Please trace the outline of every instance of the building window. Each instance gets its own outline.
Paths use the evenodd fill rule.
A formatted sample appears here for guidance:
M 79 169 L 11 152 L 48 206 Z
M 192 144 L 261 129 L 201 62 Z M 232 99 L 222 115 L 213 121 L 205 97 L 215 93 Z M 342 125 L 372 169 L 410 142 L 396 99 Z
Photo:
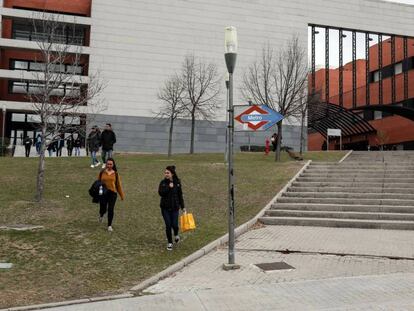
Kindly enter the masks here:
M 398 62 L 400 63 L 396 63 L 394 66 L 394 73 L 395 75 L 399 74 L 403 72 L 403 69 L 402 62 Z
M 373 74 L 373 82 L 378 82 L 380 80 L 381 72 L 378 70 L 377 72 L 376 70 Z
M 33 41 L 50 42 L 51 39 L 50 34 L 50 30 L 47 29 L 42 22 L 33 23 L 29 20 L 24 21 L 22 20 L 14 20 L 12 28 L 12 38 L 15 39 L 29 41 Z M 85 27 L 63 24 L 62 24 L 55 30 L 55 34 L 53 36 L 53 43 L 58 43 L 74 45 L 84 45 L 85 41 Z
M 382 111 L 374 111 L 374 118 L 375 120 L 382 119 Z
M 39 71 L 43 72 L 45 69 L 45 63 L 38 62 L 34 61 L 22 60 L 11 60 L 10 69 L 13 70 Z M 79 65 L 75 66 L 76 65 L 62 64 L 49 64 L 49 72 L 65 73 L 77 75 L 82 75 L 83 71 L 83 66 Z
M 9 93 L 14 94 L 27 94 L 36 95 L 44 93 L 44 87 L 43 83 L 33 82 L 9 81 Z M 66 96 L 72 98 L 81 96 L 81 89 L 80 85 L 61 85 L 61 86 L 54 88 L 50 93 L 51 96 L 57 96 L 61 97 Z

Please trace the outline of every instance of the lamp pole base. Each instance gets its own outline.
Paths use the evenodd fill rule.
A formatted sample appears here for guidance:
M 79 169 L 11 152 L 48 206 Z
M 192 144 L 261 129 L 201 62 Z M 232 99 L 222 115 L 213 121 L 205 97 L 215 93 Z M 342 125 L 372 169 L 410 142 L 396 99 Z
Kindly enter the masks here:
M 222 267 L 223 269 L 223 270 L 227 271 L 240 269 L 241 266 L 237 264 L 234 264 L 224 263 Z

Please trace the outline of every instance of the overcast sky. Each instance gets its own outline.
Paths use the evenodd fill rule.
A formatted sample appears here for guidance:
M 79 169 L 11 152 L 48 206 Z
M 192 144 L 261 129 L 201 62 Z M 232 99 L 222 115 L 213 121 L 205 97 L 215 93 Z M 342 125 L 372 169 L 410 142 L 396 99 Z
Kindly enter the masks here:
M 410 4 L 414 5 L 414 0 L 388 0 L 386 1 L 394 2 L 398 2 L 403 3 Z

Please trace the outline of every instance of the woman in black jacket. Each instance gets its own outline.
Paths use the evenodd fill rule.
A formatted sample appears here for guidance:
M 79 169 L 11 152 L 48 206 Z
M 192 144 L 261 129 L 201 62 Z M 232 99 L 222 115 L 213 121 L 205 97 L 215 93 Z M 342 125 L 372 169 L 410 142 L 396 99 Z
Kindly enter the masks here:
M 184 212 L 185 210 L 183 197 L 181 183 L 175 171 L 175 166 L 167 166 L 164 173 L 165 177 L 160 183 L 158 192 L 161 197 L 160 205 L 163 218 L 165 223 L 167 240 L 168 240 L 167 250 L 172 250 L 173 246 L 172 233 L 172 229 L 174 232 L 174 240 L 177 244 L 180 240 L 178 233 L 179 229 L 178 224 L 178 219 L 180 207 Z

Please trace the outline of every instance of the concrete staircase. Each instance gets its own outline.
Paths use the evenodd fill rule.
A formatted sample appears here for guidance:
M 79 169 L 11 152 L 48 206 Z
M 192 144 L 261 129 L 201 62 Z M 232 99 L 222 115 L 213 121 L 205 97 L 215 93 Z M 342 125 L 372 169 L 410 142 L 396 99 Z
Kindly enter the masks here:
M 414 230 L 414 152 L 404 151 L 393 151 L 375 152 L 353 152 L 343 163 L 314 162 L 296 179 L 288 189 L 265 214 L 260 221 L 268 225 L 293 225 L 316 226 L 393 229 L 408 230 Z

